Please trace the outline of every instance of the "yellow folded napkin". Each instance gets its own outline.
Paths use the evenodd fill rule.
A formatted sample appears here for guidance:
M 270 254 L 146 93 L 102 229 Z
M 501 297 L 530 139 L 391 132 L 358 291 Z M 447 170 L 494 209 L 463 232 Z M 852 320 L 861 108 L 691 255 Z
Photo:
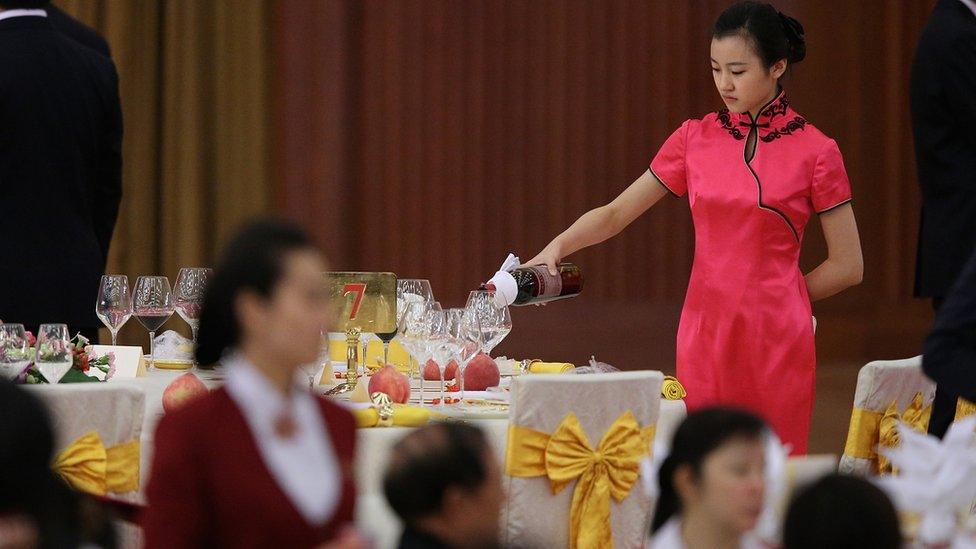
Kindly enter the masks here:
M 548 373 L 564 373 L 569 372 L 575 369 L 574 365 L 570 363 L 547 362 L 535 361 L 529 365 L 528 369 L 529 373 L 539 374 Z
M 394 406 L 392 418 L 392 426 L 409 427 L 419 427 L 427 424 L 431 418 L 433 414 L 431 410 L 414 406 Z M 379 412 L 376 408 L 357 409 L 352 411 L 357 423 L 357 427 L 362 428 L 377 427 L 380 423 L 380 416 Z
M 686 391 L 678 380 L 672 376 L 665 376 L 661 390 L 662 397 L 667 400 L 680 400 L 687 396 Z

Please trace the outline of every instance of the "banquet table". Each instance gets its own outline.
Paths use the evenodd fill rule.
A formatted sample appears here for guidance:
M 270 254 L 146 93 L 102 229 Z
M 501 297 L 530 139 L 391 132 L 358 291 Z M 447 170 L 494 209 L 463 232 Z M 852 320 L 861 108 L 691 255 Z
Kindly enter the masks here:
M 140 491 L 115 496 L 137 503 L 145 503 L 142 491 L 149 476 L 156 425 L 163 414 L 162 395 L 169 384 L 184 371 L 149 370 L 147 377 L 114 380 L 108 383 L 84 383 L 26 386 L 47 404 L 57 433 L 56 447 L 58 452 L 87 431 L 97 431 L 108 445 L 138 438 L 141 442 Z M 382 492 L 382 475 L 394 444 L 412 429 L 399 427 L 360 428 L 357 437 L 356 473 L 358 500 L 356 515 L 357 526 L 372 538 L 379 548 L 394 546 L 399 532 L 399 523 L 386 504 Z M 684 401 L 662 399 L 660 417 L 656 432 L 656 443 L 669 440 L 675 428 L 685 415 Z M 507 418 L 468 419 L 484 430 L 500 463 L 504 460 L 508 427 Z M 209 371 L 194 371 L 209 388 L 217 387 L 222 382 L 220 373 Z

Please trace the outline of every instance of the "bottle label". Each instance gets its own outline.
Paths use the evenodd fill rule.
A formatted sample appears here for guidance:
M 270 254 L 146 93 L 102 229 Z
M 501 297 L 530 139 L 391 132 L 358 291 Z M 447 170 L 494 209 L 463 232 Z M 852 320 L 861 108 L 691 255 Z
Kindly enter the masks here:
M 534 266 L 529 267 L 535 274 L 538 281 L 538 290 L 539 288 L 538 298 L 550 298 L 559 297 L 562 292 L 562 277 L 558 274 L 554 276 L 550 274 L 546 266 Z

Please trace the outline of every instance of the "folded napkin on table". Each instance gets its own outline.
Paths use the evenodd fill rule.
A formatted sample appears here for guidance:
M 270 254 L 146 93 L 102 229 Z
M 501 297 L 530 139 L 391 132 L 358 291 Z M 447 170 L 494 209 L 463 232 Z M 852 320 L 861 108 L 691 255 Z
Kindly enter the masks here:
M 686 397 L 687 395 L 686 391 L 677 379 L 672 376 L 665 376 L 661 389 L 662 397 L 667 400 L 680 400 Z
M 427 424 L 436 414 L 431 410 L 414 406 L 393 405 L 392 426 L 407 427 L 419 427 Z M 345 406 L 351 411 L 355 418 L 358 428 L 376 427 L 380 425 L 380 411 L 374 406 L 367 403 L 346 403 Z
M 547 373 L 563 373 L 570 372 L 575 369 L 575 365 L 568 363 L 533 361 L 528 368 L 528 372 L 536 374 Z

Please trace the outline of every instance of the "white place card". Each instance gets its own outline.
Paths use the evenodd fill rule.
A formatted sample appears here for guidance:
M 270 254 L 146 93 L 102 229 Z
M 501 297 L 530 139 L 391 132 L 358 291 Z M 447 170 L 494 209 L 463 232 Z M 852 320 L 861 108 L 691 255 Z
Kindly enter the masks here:
M 115 365 L 116 371 L 114 376 L 108 380 L 110 382 L 116 379 L 132 379 L 138 377 L 144 377 L 147 375 L 146 364 L 143 354 L 142 347 L 136 346 L 92 345 L 91 350 L 97 356 L 102 356 L 111 352 L 115 354 Z

